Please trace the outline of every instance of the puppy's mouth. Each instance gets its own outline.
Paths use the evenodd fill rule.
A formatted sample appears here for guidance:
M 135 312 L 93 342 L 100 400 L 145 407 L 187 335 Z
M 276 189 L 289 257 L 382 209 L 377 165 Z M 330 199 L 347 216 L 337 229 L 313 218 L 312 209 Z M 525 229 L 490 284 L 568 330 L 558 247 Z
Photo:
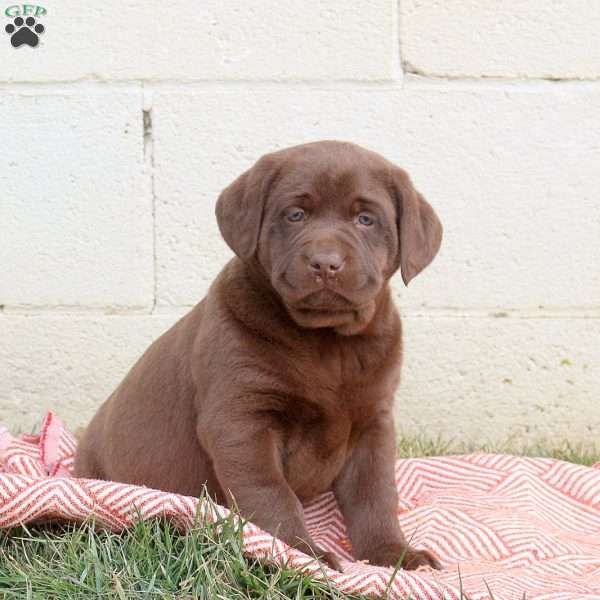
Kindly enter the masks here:
M 370 300 L 369 293 L 375 283 L 365 276 L 355 277 L 354 286 L 350 286 L 345 282 L 337 278 L 332 279 L 319 277 L 306 278 L 296 282 L 295 277 L 290 277 L 288 272 L 284 271 L 273 278 L 273 284 L 288 305 L 298 309 L 327 311 L 332 312 L 353 310 L 360 306 L 365 300 Z
M 355 305 L 343 295 L 330 289 L 325 288 L 311 293 L 304 297 L 298 302 L 292 307 L 299 311 L 308 312 L 318 311 L 316 312 L 334 313 L 347 312 L 356 309 Z
M 339 331 L 358 321 L 362 308 L 342 295 L 330 289 L 325 288 L 308 294 L 298 301 L 292 302 L 286 302 L 288 312 L 297 324 L 306 328 L 343 328 Z

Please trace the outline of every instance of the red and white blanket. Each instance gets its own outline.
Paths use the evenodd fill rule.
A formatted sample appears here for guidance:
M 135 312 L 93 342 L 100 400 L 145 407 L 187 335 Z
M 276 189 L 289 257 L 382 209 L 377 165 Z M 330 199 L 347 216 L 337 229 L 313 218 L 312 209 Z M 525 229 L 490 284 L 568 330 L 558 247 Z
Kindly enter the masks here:
M 327 569 L 251 524 L 244 526 L 244 552 L 268 562 L 284 561 L 321 579 L 325 577 L 342 592 L 397 599 L 460 599 L 461 588 L 470 599 L 490 598 L 488 588 L 496 599 L 600 600 L 600 465 L 590 468 L 550 459 L 522 458 L 504 455 L 475 454 L 471 455 L 398 460 L 395 477 L 400 495 L 398 515 L 402 528 L 413 544 L 432 550 L 442 561 L 445 570 L 398 571 L 391 582 L 393 569 L 373 567 L 353 560 L 342 517 L 331 494 L 324 494 L 305 507 L 308 528 L 320 547 L 336 552 L 343 559 L 344 573 Z M 84 521 L 93 514 L 98 524 L 116 530 L 128 527 L 137 519 L 167 516 L 183 527 L 193 525 L 198 512 L 214 519 L 214 511 L 198 505 L 198 499 L 120 483 L 71 478 L 70 474 L 76 442 L 51 412 L 45 419 L 39 435 L 24 435 L 17 439 L 0 426 L 0 529 L 41 520 Z M 228 515 L 226 508 L 218 509 L 219 516 Z

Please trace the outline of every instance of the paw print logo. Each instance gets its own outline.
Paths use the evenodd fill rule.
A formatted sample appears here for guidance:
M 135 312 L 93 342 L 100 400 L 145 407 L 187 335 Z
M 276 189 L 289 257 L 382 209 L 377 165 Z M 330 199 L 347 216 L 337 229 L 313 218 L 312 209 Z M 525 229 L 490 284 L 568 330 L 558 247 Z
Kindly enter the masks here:
M 5 30 L 7 34 L 11 35 L 10 39 L 12 46 L 16 48 L 24 44 L 35 47 L 39 44 L 39 34 L 42 34 L 46 30 L 42 24 L 36 24 L 36 20 L 32 17 L 28 17 L 25 21 L 22 17 L 16 17 L 13 22 L 15 24 L 10 24 L 6 25 Z

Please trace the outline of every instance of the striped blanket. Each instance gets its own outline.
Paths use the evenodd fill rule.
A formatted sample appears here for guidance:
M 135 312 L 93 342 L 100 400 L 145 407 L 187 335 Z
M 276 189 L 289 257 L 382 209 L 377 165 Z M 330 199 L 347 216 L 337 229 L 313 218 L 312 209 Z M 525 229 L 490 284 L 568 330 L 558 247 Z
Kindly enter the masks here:
M 410 572 L 374 567 L 353 560 L 342 517 L 331 494 L 321 495 L 304 508 L 309 530 L 320 547 L 336 552 L 343 561 L 344 573 L 329 570 L 249 523 L 244 526 L 244 552 L 268 562 L 284 561 L 319 578 L 326 578 L 342 592 L 397 599 L 459 599 L 463 589 L 465 596 L 474 600 L 492 597 L 499 599 L 557 600 L 600 599 L 600 470 L 549 459 L 520 458 L 506 455 L 472 454 L 474 455 L 398 460 L 395 477 L 400 495 L 398 516 L 404 531 L 414 544 L 434 551 L 445 568 L 441 571 L 426 569 Z M 12 438 L 6 429 L 0 427 L 0 528 L 47 520 L 83 521 L 93 513 L 98 524 L 116 530 L 130 526 L 137 519 L 167 516 L 183 527 L 193 525 L 198 512 L 208 519 L 228 515 L 226 508 L 209 510 L 196 499 L 125 484 L 70 478 L 76 442 L 54 415 L 48 414 L 38 434 Z

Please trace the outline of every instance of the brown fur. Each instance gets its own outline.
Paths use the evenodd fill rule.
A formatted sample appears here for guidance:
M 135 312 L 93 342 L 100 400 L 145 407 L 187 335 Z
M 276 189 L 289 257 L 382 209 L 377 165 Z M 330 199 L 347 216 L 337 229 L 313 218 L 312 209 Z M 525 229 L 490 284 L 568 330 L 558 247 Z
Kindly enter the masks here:
M 83 436 L 75 461 L 75 475 L 127 482 L 190 495 L 200 495 L 204 484 L 219 502 L 235 502 L 244 516 L 293 545 L 315 554 L 339 569 L 336 557 L 317 548 L 306 530 L 300 502 L 332 489 L 346 520 L 356 558 L 391 566 L 401 558 L 405 568 L 438 564 L 431 554 L 408 546 L 397 522 L 397 494 L 394 482 L 395 439 L 392 406 L 401 360 L 401 322 L 390 296 L 388 280 L 399 267 L 406 283 L 428 265 L 440 248 L 442 228 L 433 210 L 412 185 L 406 173 L 378 155 L 351 144 L 319 141 L 267 155 L 220 194 L 216 210 L 220 231 L 237 256 L 227 264 L 201 303 L 150 346 L 109 399 L 102 405 Z

